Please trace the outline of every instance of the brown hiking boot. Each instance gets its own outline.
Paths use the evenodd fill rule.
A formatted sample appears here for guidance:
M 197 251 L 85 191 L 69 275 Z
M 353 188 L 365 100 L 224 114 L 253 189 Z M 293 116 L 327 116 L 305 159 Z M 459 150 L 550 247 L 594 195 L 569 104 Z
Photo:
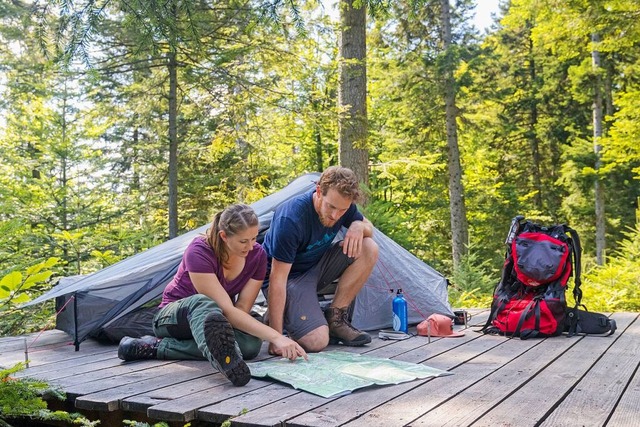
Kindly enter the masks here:
M 328 307 L 325 311 L 325 317 L 328 323 L 330 339 L 330 343 L 341 343 L 347 346 L 361 346 L 371 342 L 371 337 L 366 333 L 358 330 L 349 323 L 347 316 L 347 308 L 343 309 L 332 307 Z

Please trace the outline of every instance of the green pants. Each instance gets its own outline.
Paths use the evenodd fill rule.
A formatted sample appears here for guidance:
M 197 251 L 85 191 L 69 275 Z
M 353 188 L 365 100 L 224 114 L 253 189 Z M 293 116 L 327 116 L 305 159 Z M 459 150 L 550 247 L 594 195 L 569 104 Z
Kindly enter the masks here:
M 157 359 L 174 360 L 199 360 L 206 359 L 211 361 L 211 355 L 206 344 L 204 330 L 204 320 L 208 314 L 215 311 L 221 313 L 222 311 L 214 301 L 205 295 L 197 294 L 171 303 L 160 309 L 154 317 L 153 324 L 154 334 L 162 339 L 159 344 L 157 354 Z M 245 360 L 253 359 L 259 354 L 262 344 L 261 339 L 238 330 L 234 329 L 236 342 Z

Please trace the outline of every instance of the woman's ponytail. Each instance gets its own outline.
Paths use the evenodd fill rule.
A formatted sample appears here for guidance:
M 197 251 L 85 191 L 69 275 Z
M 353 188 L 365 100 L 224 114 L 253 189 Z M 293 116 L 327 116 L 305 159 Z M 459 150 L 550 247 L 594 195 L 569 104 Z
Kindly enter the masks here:
M 229 256 L 227 247 L 219 233 L 223 230 L 228 237 L 235 235 L 244 231 L 251 227 L 258 226 L 259 222 L 258 218 L 253 208 L 245 204 L 235 204 L 228 207 L 215 215 L 212 224 L 207 233 L 207 241 L 213 250 L 221 266 L 228 260 Z

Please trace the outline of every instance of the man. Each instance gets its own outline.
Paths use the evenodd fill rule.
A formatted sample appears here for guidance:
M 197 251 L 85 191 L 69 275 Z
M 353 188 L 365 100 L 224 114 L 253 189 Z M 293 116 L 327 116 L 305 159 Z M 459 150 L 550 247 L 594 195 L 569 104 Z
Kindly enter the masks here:
M 355 204 L 361 197 L 358 181 L 354 173 L 348 168 L 333 166 L 323 172 L 314 190 L 287 201 L 276 210 L 264 241 L 264 248 L 267 252 L 269 269 L 265 283 L 268 305 L 268 321 L 270 326 L 280 333 L 284 330 L 308 352 L 319 352 L 329 344 L 330 340 L 351 346 L 362 346 L 372 341 L 369 335 L 354 328 L 348 321 L 347 310 L 368 278 L 378 258 L 378 246 L 373 240 L 373 226 L 358 210 Z M 317 298 L 318 292 L 331 288 L 332 281 L 339 279 L 331 306 L 323 313 Z M 334 238 L 343 226 L 348 229 L 342 242 L 333 243 Z M 270 354 L 278 354 L 276 348 L 269 345 Z

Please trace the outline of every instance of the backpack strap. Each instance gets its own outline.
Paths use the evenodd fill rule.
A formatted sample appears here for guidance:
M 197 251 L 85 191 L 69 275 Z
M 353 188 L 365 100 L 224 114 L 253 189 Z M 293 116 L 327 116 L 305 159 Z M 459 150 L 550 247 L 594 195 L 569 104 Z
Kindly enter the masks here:
M 539 301 L 537 298 L 533 298 L 527 305 L 520 316 L 518 323 L 514 331 L 513 335 L 516 336 L 520 335 L 521 339 L 525 339 L 530 337 L 530 333 L 527 333 L 525 338 L 520 333 L 521 329 L 532 307 L 535 304 L 534 310 L 535 309 L 534 313 L 536 316 L 536 328 L 539 328 L 539 319 L 540 315 L 539 308 Z
M 581 282 L 581 255 L 582 249 L 578 233 L 572 228 L 566 225 L 563 225 L 565 232 L 568 232 L 571 237 L 570 244 L 573 254 L 574 283 L 573 294 L 575 302 L 575 306 L 572 308 L 567 308 L 567 323 L 566 330 L 569 337 L 573 336 L 577 333 L 579 316 L 578 315 L 582 297 Z
M 494 300 L 491 306 L 491 312 L 484 326 L 480 330 L 479 332 L 488 333 L 491 325 L 497 315 L 497 313 L 503 310 L 509 298 L 503 298 L 505 287 L 510 276 L 513 265 L 513 260 L 511 256 L 511 251 L 508 247 L 505 257 L 505 263 L 502 270 L 501 279 L 494 290 Z M 497 296 L 500 291 L 501 295 Z
M 574 286 L 573 293 L 576 304 L 576 309 L 581 303 L 582 296 L 581 283 L 581 252 L 582 250 L 580 240 L 578 234 L 575 230 L 568 226 L 564 225 L 565 232 L 569 233 L 571 237 L 571 241 L 570 244 L 572 248 L 573 256 L 574 280 Z
M 500 301 L 497 304 L 495 299 L 492 305 L 491 312 L 484 326 L 478 331 L 484 333 L 489 333 L 492 326 L 493 321 L 497 315 L 498 312 L 502 311 L 505 307 L 508 300 L 502 298 L 496 301 Z

